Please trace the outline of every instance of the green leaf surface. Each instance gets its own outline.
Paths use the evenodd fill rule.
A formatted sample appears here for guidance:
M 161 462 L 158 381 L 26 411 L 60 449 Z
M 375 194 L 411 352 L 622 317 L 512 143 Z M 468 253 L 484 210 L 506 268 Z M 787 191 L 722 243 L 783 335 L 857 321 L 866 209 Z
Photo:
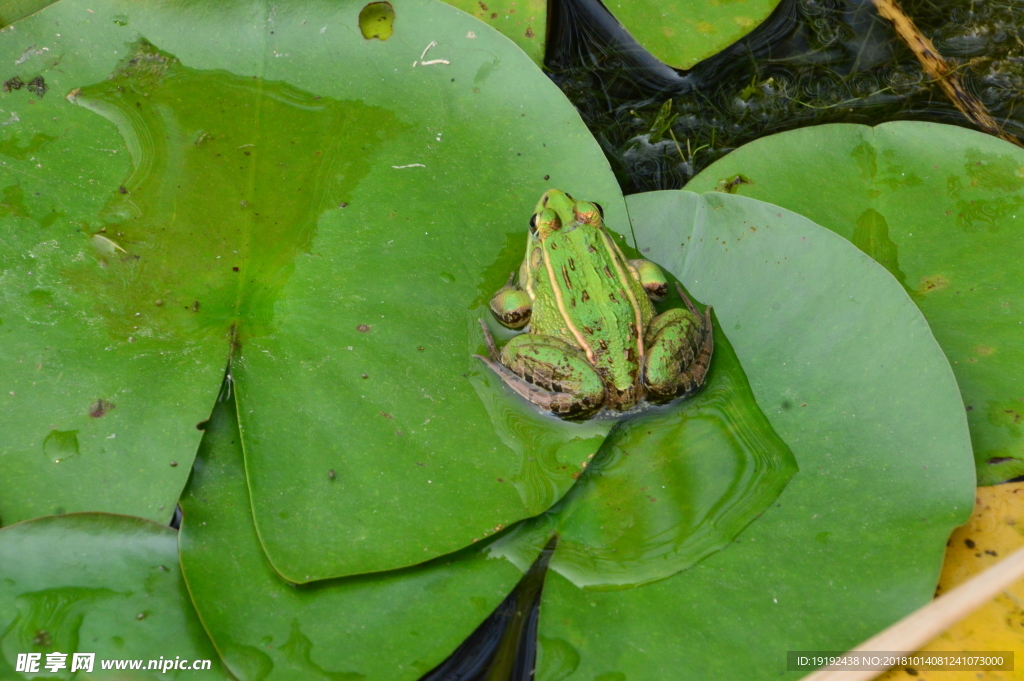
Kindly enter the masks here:
M 194 611 L 178 565 L 177 533 L 171 528 L 137 518 L 93 513 L 43 518 L 6 527 L 0 534 L 0 679 L 64 678 L 135 679 L 230 679 Z M 40 653 L 38 673 L 16 672 L 17 655 L 25 653 Z M 94 653 L 92 674 L 71 670 L 74 653 Z M 211 662 L 206 669 L 149 668 L 149 663 L 177 662 L 181 659 L 191 665 L 204 659 Z M 47 654 L 65 653 L 64 668 L 46 670 Z M 142 663 L 135 671 L 116 671 L 118 662 Z
M 469 14 L 500 32 L 515 43 L 538 65 L 543 65 L 547 27 L 547 0 L 443 0 Z
M 653 409 L 625 421 L 613 431 L 578 484 L 554 507 L 542 516 L 522 524 L 496 544 L 494 553 L 506 555 L 524 569 L 555 532 L 559 539 L 549 567 L 580 587 L 602 589 L 630 587 L 663 579 L 681 571 L 728 545 L 740 531 L 773 502 L 797 469 L 793 455 L 758 407 L 739 361 L 722 329 L 715 331 L 715 349 L 705 386 L 693 397 L 668 407 Z
M 545 586 L 541 608 L 539 679 L 674 678 L 682 668 L 698 679 L 776 679 L 786 671 L 785 650 L 846 649 L 931 599 L 949 531 L 970 516 L 975 484 L 966 421 L 954 377 L 924 318 L 894 280 L 879 265 L 834 234 L 785 209 L 723 193 L 657 192 L 629 197 L 628 204 L 640 250 L 677 276 L 698 299 L 713 305 L 721 328 L 727 333 L 765 416 L 793 451 L 800 469 L 775 503 L 729 547 L 674 577 L 634 589 L 602 592 L 581 589 L 557 574 Z
M 508 561 L 489 557 L 488 542 L 416 567 L 385 573 L 332 580 L 297 588 L 282 581 L 265 557 L 253 523 L 233 399 L 217 405 L 196 460 L 195 471 L 181 500 L 184 517 L 179 540 L 182 568 L 198 612 L 232 673 L 240 680 L 281 679 L 339 681 L 417 679 L 444 660 L 503 599 L 523 574 Z
M 604 5 L 638 42 L 658 59 L 675 68 L 688 69 L 698 62 L 713 55 L 743 37 L 770 15 L 779 0 L 745 0 L 741 2 L 722 2 L 718 0 L 613 0 Z
M 883 265 L 900 282 L 923 313 L 952 366 L 966 406 L 979 484 L 993 484 L 1024 474 L 1024 267 L 1024 151 L 997 138 L 958 127 L 916 122 L 896 122 L 872 128 L 858 125 L 828 125 L 797 130 L 754 141 L 716 162 L 691 181 L 689 188 L 705 192 L 742 174 L 744 180 L 731 186 L 731 191 L 789 208 L 840 234 Z
M 62 511 L 98 508 L 154 517 L 170 514 L 230 352 L 257 530 L 275 569 L 294 583 L 401 567 L 449 553 L 551 505 L 573 484 L 572 471 L 597 449 L 608 426 L 554 424 L 534 413 L 505 419 L 504 393 L 470 356 L 484 348 L 477 320 L 521 257 L 527 217 L 544 189 L 555 185 L 603 203 L 611 225 L 629 232 L 624 202 L 605 158 L 569 102 L 517 47 L 471 17 L 434 0 L 394 1 L 393 34 L 385 40 L 363 38 L 359 20 L 363 2 L 235 1 L 208 5 L 66 0 L 24 20 L 1 46 L 13 60 L 32 44 L 41 52 L 21 65 L 22 79 L 43 75 L 50 93 L 40 98 L 22 89 L 5 95 L 19 119 L 0 131 L 4 292 L 0 311 L 3 441 L 0 471 L 12 483 L 0 499 L 4 522 L 54 511 L 57 486 Z M 536 431 L 546 444 L 526 455 L 516 429 Z M 89 411 L 108 402 L 116 406 L 97 419 Z
M 0 28 L 7 27 L 15 22 L 24 18 L 54 3 L 57 0 L 0 0 Z

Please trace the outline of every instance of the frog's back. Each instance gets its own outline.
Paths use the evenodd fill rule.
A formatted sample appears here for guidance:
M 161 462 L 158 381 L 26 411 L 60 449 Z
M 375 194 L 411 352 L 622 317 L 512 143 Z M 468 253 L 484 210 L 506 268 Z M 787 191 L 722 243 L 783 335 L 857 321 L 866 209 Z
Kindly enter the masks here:
M 541 248 L 529 259 L 535 291 L 530 332 L 556 336 L 591 353 L 594 363 L 610 388 L 628 392 L 636 385 L 641 361 L 639 343 L 640 328 L 654 316 L 654 310 L 642 287 L 629 273 L 609 237 L 599 228 L 580 224 L 574 229 L 551 235 L 546 241 L 548 257 L 545 262 Z M 628 395 L 622 398 L 630 407 L 636 399 Z

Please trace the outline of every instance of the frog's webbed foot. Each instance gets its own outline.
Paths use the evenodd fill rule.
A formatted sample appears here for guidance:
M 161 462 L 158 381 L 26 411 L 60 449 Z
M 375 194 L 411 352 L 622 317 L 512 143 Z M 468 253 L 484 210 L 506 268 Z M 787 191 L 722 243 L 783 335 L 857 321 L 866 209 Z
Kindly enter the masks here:
M 692 301 L 678 282 L 675 285 L 677 292 L 683 301 L 688 310 L 694 315 L 698 317 L 701 316 L 699 312 Z M 710 317 L 708 312 L 706 327 L 710 329 Z
M 652 320 L 644 339 L 649 351 L 645 359 L 644 382 L 648 389 L 648 398 L 651 402 L 660 403 L 691 394 L 703 385 L 713 352 L 713 332 L 710 305 L 702 316 L 678 284 L 677 289 L 687 308 L 669 310 Z
M 532 313 L 532 302 L 528 293 L 515 284 L 516 273 L 512 272 L 505 286 L 498 290 L 490 300 L 489 306 L 493 315 L 500 323 L 509 328 L 518 329 L 525 327 L 529 323 Z
M 583 352 L 558 338 L 531 334 L 516 336 L 498 354 L 488 330 L 484 324 L 485 337 L 491 357 L 475 356 L 487 365 L 510 387 L 518 394 L 554 415 L 567 420 L 580 420 L 588 418 L 598 412 L 604 404 L 606 392 L 603 380 L 587 360 Z

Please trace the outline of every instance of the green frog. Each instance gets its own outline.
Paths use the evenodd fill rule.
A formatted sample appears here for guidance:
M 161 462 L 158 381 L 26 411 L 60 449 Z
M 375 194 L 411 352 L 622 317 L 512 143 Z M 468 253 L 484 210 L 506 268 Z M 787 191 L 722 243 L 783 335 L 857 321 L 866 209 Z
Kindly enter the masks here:
M 668 282 L 658 265 L 643 259 L 627 260 L 603 224 L 603 211 L 599 204 L 576 200 L 560 190 L 549 190 L 542 196 L 529 223 L 526 253 L 520 268 L 492 298 L 489 308 L 500 323 L 512 329 L 528 328 L 498 351 L 488 327 L 481 321 L 490 357 L 477 356 L 516 392 L 550 413 L 567 420 L 584 420 L 604 409 L 627 411 L 643 400 L 660 404 L 693 393 L 703 384 L 714 347 L 710 305 L 702 316 L 679 287 L 686 309 L 671 309 L 657 316 L 651 300 L 659 300 L 667 294 Z

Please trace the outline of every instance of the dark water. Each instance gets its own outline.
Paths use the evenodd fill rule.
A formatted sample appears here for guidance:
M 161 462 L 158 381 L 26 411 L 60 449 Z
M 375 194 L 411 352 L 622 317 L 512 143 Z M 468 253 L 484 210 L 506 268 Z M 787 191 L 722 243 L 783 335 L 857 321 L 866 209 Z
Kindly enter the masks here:
M 771 16 L 744 39 L 687 71 L 677 71 L 659 62 L 635 43 L 597 0 L 553 0 L 546 66 L 551 77 L 574 103 L 606 153 L 625 193 L 680 188 L 702 169 L 735 148 L 763 136 L 809 125 L 829 123 L 855 123 L 874 125 L 893 120 L 922 120 L 974 127 L 946 98 L 887 21 L 879 16 L 870 0 L 783 0 Z M 901 6 L 957 73 L 965 89 L 980 100 L 1005 132 L 1024 138 L 1024 6 L 1018 3 L 910 0 Z
M 534 678 L 537 644 L 537 630 L 542 589 L 549 562 L 558 540 L 552 537 L 512 592 L 448 659 L 423 677 L 420 681 L 528 681 Z

